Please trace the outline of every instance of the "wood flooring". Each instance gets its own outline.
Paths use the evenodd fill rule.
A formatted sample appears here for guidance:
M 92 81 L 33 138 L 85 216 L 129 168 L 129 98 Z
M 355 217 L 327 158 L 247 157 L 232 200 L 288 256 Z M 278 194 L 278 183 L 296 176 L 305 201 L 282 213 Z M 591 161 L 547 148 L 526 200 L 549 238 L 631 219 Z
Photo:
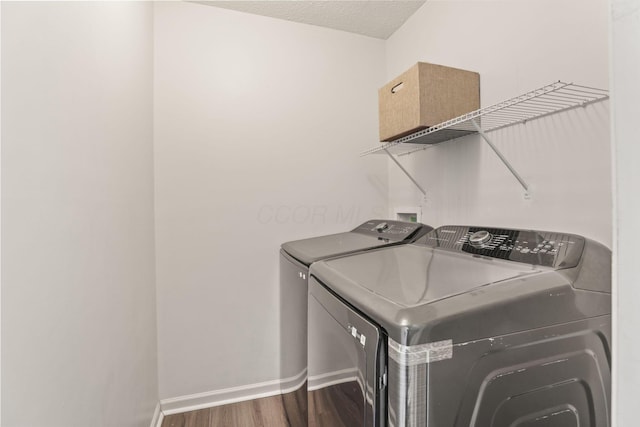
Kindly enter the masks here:
M 306 385 L 295 392 L 269 397 L 219 406 L 200 410 L 165 416 L 161 427 L 302 427 L 307 425 L 306 420 L 307 416 L 304 396 L 306 395 Z
M 167 416 L 163 420 L 162 427 L 231 427 L 235 426 L 250 427 L 278 427 L 291 426 L 286 417 L 281 396 L 275 396 L 248 401 Z
M 362 425 L 363 415 L 362 410 L 357 403 L 360 392 L 359 386 L 354 382 L 329 387 L 314 391 L 309 394 L 309 412 L 314 415 L 307 425 L 306 395 L 306 385 L 296 392 L 220 406 L 183 413 L 165 416 L 161 427 L 320 427 L 351 427 Z

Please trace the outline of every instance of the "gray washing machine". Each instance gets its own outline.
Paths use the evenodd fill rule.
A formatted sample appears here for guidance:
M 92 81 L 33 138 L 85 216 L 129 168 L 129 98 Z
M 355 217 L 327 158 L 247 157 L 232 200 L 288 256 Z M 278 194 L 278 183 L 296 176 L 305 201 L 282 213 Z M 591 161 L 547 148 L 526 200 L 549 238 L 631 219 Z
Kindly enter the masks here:
M 350 231 L 283 243 L 280 252 L 280 325 L 281 373 L 284 405 L 290 425 L 297 426 L 307 425 L 307 393 L 306 389 L 307 371 L 307 302 L 309 266 L 316 261 L 338 256 L 346 255 L 378 248 L 397 245 L 414 241 L 434 228 L 418 223 L 376 219 L 367 221 Z
M 309 425 L 319 426 L 540 427 L 605 427 L 610 425 L 611 352 L 611 253 L 605 246 L 577 235 L 537 231 L 457 226 L 443 226 L 432 231 L 415 243 L 314 263 L 310 268 L 309 295 L 309 320 L 308 383 Z

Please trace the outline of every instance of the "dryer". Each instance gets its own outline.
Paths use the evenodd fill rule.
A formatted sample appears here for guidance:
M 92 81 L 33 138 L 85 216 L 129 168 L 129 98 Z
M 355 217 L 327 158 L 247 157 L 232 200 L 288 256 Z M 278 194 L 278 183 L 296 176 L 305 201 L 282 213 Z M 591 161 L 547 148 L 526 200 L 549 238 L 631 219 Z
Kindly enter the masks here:
M 319 260 L 361 252 L 369 250 L 412 242 L 423 236 L 433 228 L 423 224 L 399 221 L 372 219 L 361 224 L 352 230 L 345 232 L 293 241 L 282 244 L 280 252 L 280 322 L 281 372 L 284 405 L 290 424 L 296 426 L 307 424 L 307 393 L 306 389 L 307 371 L 307 302 L 309 265 Z
M 464 226 L 444 226 L 432 231 L 415 243 L 314 263 L 310 268 L 309 295 L 309 342 L 320 342 L 308 351 L 309 376 L 327 380 L 308 384 L 309 425 L 319 426 L 552 427 L 602 427 L 610 425 L 611 349 L 611 251 L 595 241 L 567 233 Z

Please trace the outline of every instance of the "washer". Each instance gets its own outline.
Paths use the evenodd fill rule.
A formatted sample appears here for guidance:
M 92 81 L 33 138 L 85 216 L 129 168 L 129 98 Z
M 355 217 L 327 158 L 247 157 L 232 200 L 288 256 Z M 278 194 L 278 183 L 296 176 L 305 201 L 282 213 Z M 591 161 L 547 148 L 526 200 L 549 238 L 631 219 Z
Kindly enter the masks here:
M 280 319 L 281 377 L 285 379 L 282 385 L 285 410 L 291 425 L 306 425 L 307 419 L 306 381 L 307 377 L 307 303 L 309 266 L 316 261 L 384 247 L 398 245 L 414 241 L 423 236 L 434 228 L 423 224 L 388 220 L 374 219 L 367 221 L 350 231 L 283 243 L 280 252 Z
M 416 243 L 318 262 L 311 265 L 309 287 L 309 341 L 308 364 L 309 424 L 317 426 L 552 427 L 610 426 L 611 342 L 611 252 L 605 246 L 574 234 L 463 226 L 443 226 L 427 234 Z

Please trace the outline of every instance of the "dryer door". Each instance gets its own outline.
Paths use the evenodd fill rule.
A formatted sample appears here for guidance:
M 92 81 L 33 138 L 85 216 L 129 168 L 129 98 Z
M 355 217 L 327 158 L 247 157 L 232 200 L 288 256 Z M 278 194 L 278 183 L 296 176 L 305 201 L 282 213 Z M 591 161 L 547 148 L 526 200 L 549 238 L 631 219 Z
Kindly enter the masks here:
M 383 419 L 386 419 L 386 378 L 385 367 L 386 359 L 382 335 L 379 328 L 345 304 L 331 293 L 312 276 L 309 281 L 308 322 L 308 382 L 309 426 L 326 427 L 380 426 Z

